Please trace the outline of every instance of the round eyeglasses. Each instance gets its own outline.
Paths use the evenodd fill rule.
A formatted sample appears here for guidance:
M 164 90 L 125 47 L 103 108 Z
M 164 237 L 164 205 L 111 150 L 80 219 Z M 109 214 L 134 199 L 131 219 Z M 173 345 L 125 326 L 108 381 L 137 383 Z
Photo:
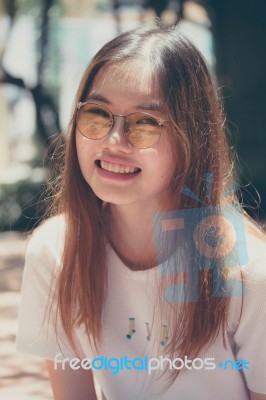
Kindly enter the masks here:
M 86 101 L 77 103 L 76 125 L 81 134 L 86 137 L 93 140 L 103 139 L 108 136 L 114 124 L 114 117 L 124 117 L 124 134 L 130 144 L 137 148 L 142 149 L 149 148 L 156 144 L 160 136 L 162 129 L 163 123 L 168 121 L 162 121 L 155 117 L 147 113 L 141 112 L 135 112 L 127 115 L 113 114 L 105 107 L 96 103 Z

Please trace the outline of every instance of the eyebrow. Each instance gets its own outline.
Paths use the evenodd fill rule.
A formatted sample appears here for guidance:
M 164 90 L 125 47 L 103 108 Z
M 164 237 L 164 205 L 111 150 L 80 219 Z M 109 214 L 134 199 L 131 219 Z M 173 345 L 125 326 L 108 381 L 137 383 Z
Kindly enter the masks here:
M 152 101 L 146 103 L 140 104 L 134 108 L 138 109 L 155 111 L 162 111 L 162 109 L 158 101 Z M 100 101 L 109 105 L 111 104 L 111 102 L 99 93 L 95 92 L 91 93 L 90 93 L 86 100 L 87 101 L 93 100 L 94 101 Z
M 142 109 L 156 111 L 162 111 L 162 107 L 161 109 L 160 105 L 158 101 L 152 101 L 150 102 L 138 105 L 136 108 L 138 109 Z
M 92 100 L 95 101 L 99 101 L 103 102 L 107 104 L 111 104 L 111 102 L 105 98 L 105 97 L 98 93 L 94 92 L 92 93 L 90 93 L 88 97 L 87 96 L 86 101 Z

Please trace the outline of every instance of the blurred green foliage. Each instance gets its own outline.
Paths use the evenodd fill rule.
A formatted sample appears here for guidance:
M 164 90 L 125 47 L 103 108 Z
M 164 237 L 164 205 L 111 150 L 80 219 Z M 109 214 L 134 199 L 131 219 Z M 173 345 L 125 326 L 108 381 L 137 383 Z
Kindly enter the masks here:
M 16 182 L 7 184 L 2 184 L 0 187 L 0 230 L 2 231 L 11 229 L 24 230 L 31 230 L 43 217 L 47 207 L 47 201 L 45 198 L 45 182 L 33 182 L 35 180 L 23 179 Z

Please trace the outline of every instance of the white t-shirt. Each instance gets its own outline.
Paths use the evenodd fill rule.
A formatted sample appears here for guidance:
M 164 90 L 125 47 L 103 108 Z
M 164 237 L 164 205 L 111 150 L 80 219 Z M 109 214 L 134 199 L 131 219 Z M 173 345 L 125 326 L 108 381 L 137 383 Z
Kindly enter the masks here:
M 200 359 L 187 364 L 190 368 L 181 373 L 170 388 L 164 392 L 160 392 L 167 382 L 167 375 L 155 380 L 163 372 L 159 370 L 148 371 L 148 361 L 154 367 L 160 364 L 151 358 L 166 357 L 163 351 L 165 344 L 171 335 L 166 321 L 161 321 L 153 307 L 157 293 L 156 286 L 157 279 L 160 273 L 158 267 L 145 271 L 133 271 L 126 267 L 111 247 L 107 245 L 108 281 L 107 301 L 103 313 L 103 332 L 99 355 L 105 357 L 93 365 L 104 368 L 92 370 L 107 400 L 131 400 L 135 399 L 150 400 L 160 399 L 167 400 L 249 400 L 248 390 L 266 394 L 266 245 L 251 236 L 248 240 L 249 265 L 243 268 L 247 293 L 243 299 L 231 298 L 227 346 L 225 350 L 221 334 L 210 347 L 199 354 Z M 17 350 L 51 360 L 60 353 L 59 359 L 76 357 L 68 342 L 59 321 L 57 325 L 59 337 L 57 342 L 52 322 L 42 324 L 48 298 L 51 294 L 49 290 L 52 277 L 61 267 L 61 258 L 64 242 L 65 221 L 61 215 L 48 220 L 35 231 L 27 247 L 25 268 L 22 285 L 22 296 L 19 315 L 19 326 L 17 336 Z M 81 326 L 75 329 L 75 339 L 80 352 L 84 357 L 93 360 L 96 356 L 92 351 L 87 335 Z M 110 361 L 110 358 L 123 359 L 124 368 L 116 360 Z M 174 363 L 178 369 L 182 362 L 177 359 Z M 124 356 L 131 362 L 136 358 L 140 359 L 126 364 Z M 169 368 L 170 364 L 166 359 L 163 365 Z M 108 368 L 108 359 L 113 367 Z

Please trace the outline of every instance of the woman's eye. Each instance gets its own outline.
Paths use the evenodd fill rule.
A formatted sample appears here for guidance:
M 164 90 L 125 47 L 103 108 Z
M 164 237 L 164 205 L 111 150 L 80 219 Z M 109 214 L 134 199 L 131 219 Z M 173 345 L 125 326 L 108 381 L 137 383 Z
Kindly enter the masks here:
M 155 119 L 151 118 L 143 118 L 138 120 L 137 119 L 136 124 L 141 125 L 139 124 L 146 125 L 158 125 L 158 123 Z
M 90 114 L 97 115 L 95 116 L 100 116 L 105 118 L 109 118 L 110 117 L 108 113 L 104 110 L 100 108 L 95 108 L 88 110 Z

